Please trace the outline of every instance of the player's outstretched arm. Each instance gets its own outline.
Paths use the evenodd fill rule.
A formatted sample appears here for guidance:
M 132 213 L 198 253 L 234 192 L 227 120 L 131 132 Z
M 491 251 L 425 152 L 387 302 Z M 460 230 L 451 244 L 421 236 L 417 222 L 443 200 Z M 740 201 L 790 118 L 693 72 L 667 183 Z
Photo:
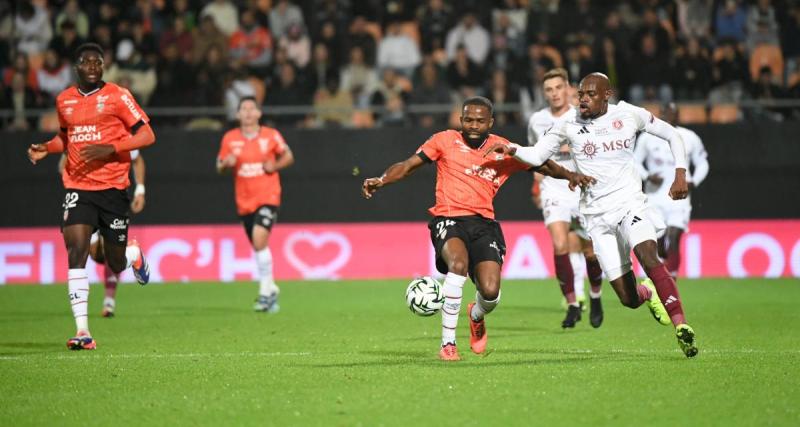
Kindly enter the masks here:
M 417 169 L 425 163 L 419 155 L 416 154 L 403 161 L 392 165 L 379 177 L 366 178 L 362 184 L 362 195 L 369 200 L 378 189 L 386 185 L 394 183 L 403 179 L 410 175 Z
M 54 138 L 47 142 L 42 144 L 31 144 L 27 151 L 30 162 L 35 165 L 39 161 L 45 158 L 50 153 L 60 153 L 64 151 L 64 142 L 66 135 L 61 131 Z
M 585 187 L 597 183 L 595 178 L 570 171 L 552 160 L 547 160 L 542 166 L 536 168 L 536 172 L 558 179 L 564 179 L 569 181 L 569 187 L 572 192 L 577 187 Z

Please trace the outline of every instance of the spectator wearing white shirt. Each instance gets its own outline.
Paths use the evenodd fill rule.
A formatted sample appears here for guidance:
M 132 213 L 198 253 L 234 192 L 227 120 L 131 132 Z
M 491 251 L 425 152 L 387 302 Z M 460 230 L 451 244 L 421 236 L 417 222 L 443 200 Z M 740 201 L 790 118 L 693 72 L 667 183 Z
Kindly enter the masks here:
M 200 17 L 211 16 L 214 20 L 216 27 L 226 36 L 232 35 L 239 27 L 239 13 L 235 6 L 228 0 L 216 0 L 206 5 L 201 12 Z
M 462 18 L 461 23 L 452 29 L 447 36 L 445 48 L 449 59 L 451 60 L 456 57 L 457 48 L 462 45 L 466 48 L 467 54 L 472 61 L 480 65 L 484 65 L 490 49 L 490 35 L 488 31 L 479 24 L 475 15 L 471 13 L 467 13 Z
M 36 77 L 39 90 L 43 93 L 46 94 L 53 100 L 65 89 L 72 83 L 72 74 L 69 65 L 63 62 L 54 49 L 48 49 L 45 54 L 43 66 L 36 71 Z
M 388 24 L 386 31 L 386 35 L 381 41 L 378 46 L 377 64 L 380 69 L 392 68 L 407 77 L 411 77 L 415 69 L 421 62 L 421 56 L 419 46 L 407 35 L 402 33 L 399 23 L 393 22 Z
M 278 0 L 272 9 L 269 14 L 269 24 L 271 33 L 277 40 L 286 34 L 292 25 L 299 25 L 301 28 L 305 26 L 301 8 L 293 4 L 288 0 Z
M 30 2 L 23 2 L 19 7 L 18 12 L 15 18 L 15 36 L 18 40 L 18 50 L 29 55 L 37 55 L 45 51 L 52 37 L 52 31 L 47 11 L 41 7 L 32 5 Z

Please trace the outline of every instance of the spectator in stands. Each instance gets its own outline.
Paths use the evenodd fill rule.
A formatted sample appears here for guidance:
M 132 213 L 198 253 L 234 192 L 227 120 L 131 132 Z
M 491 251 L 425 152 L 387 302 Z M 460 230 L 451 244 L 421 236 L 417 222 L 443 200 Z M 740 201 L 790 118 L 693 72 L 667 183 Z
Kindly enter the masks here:
M 759 78 L 751 88 L 751 95 L 753 99 L 765 102 L 760 107 L 754 110 L 757 117 L 762 117 L 777 121 L 783 121 L 786 114 L 790 114 L 790 110 L 782 107 L 771 106 L 767 103 L 771 101 L 778 101 L 786 98 L 788 94 L 782 86 L 775 84 L 776 77 L 772 73 L 772 69 L 768 66 L 763 66 L 759 72 Z
M 489 32 L 481 26 L 476 17 L 473 13 L 466 13 L 462 18 L 460 23 L 448 32 L 445 46 L 449 59 L 453 60 L 456 56 L 459 46 L 465 46 L 467 54 L 472 61 L 479 65 L 483 65 L 488 57 L 491 42 Z
M 456 51 L 455 56 L 447 68 L 447 77 L 450 87 L 465 97 L 468 92 L 477 94 L 484 82 L 484 74 L 482 69 L 479 65 L 472 61 L 468 54 L 468 50 L 463 46 L 459 46 Z
M 356 108 L 363 109 L 369 107 L 369 97 L 377 87 L 378 82 L 377 75 L 373 67 L 368 64 L 363 51 L 361 47 L 355 46 L 350 49 L 350 61 L 341 71 L 341 89 L 350 92 L 355 104 Z
M 421 63 L 421 57 L 419 48 L 414 40 L 407 35 L 402 33 L 399 22 L 392 22 L 387 25 L 386 34 L 378 46 L 377 61 L 377 65 L 380 70 L 391 68 L 403 75 L 407 77 L 412 77 L 415 68 Z
M 247 67 L 251 73 L 263 77 L 267 75 L 267 67 L 272 63 L 273 47 L 273 41 L 269 31 L 265 28 L 257 24 L 254 12 L 250 9 L 246 9 L 242 11 L 240 18 L 240 27 L 230 36 L 229 43 L 229 54 L 232 61 L 237 62 Z M 238 109 L 238 99 L 232 110 L 234 115 Z
M 48 48 L 55 50 L 59 57 L 63 60 L 71 62 L 72 57 L 78 46 L 84 43 L 84 39 L 79 37 L 73 22 L 69 20 L 64 20 L 60 25 L 57 36 L 52 39 Z
M 500 33 L 493 33 L 492 38 L 492 48 L 489 61 L 487 61 L 487 68 L 494 69 L 501 69 L 513 74 L 515 65 L 518 63 L 518 57 L 509 45 L 509 39 Z
M 157 85 L 157 75 L 154 66 L 146 62 L 141 54 L 137 51 L 133 42 L 129 39 L 123 39 L 118 45 L 116 51 L 116 63 L 113 64 L 104 75 L 105 80 L 117 83 L 128 88 L 139 101 L 141 105 L 148 105 L 150 99 Z M 127 81 L 127 85 L 122 83 Z
M 279 39 L 278 44 L 279 48 L 284 49 L 290 61 L 298 68 L 303 69 L 309 64 L 311 57 L 311 42 L 308 36 L 306 35 L 302 24 L 296 23 L 289 26 L 284 35 Z
M 712 104 L 721 103 L 732 103 L 737 102 L 742 99 L 744 92 L 750 81 L 749 76 L 748 66 L 741 48 L 735 41 L 729 41 L 722 44 L 718 47 L 720 51 L 719 57 L 713 65 L 712 70 L 712 89 L 709 95 L 709 99 Z
M 10 2 L 0 2 L 0 70 L 6 67 L 11 63 L 11 58 L 10 54 L 12 50 L 11 42 L 13 37 L 14 29 L 14 20 L 11 11 L 11 6 Z M 0 97 L 3 93 L 3 89 L 0 85 Z
M 339 70 L 331 60 L 327 46 L 322 43 L 317 43 L 314 47 L 311 64 L 307 70 L 305 78 L 308 86 L 307 93 L 315 93 L 320 88 L 325 86 L 328 80 L 332 78 L 339 79 Z
M 181 19 L 183 22 L 183 26 L 187 31 L 191 32 L 196 28 L 197 24 L 197 18 L 194 11 L 189 7 L 189 0 L 175 0 L 172 2 L 173 16 L 177 19 Z
M 239 14 L 235 5 L 229 0 L 213 0 L 202 9 L 200 16 L 202 18 L 209 16 L 213 18 L 214 23 L 221 33 L 228 37 L 234 33 L 239 28 Z
M 515 111 L 511 111 L 511 105 L 519 104 L 519 91 L 509 83 L 506 73 L 502 70 L 498 69 L 492 72 L 491 82 L 484 90 L 488 98 L 493 102 L 495 110 L 494 119 L 495 117 L 495 126 L 503 126 L 520 123 L 519 114 Z M 507 107 L 510 111 L 501 111 Z
M 346 126 L 350 123 L 353 112 L 353 99 L 350 92 L 341 88 L 337 79 L 331 77 L 322 88 L 318 89 L 314 96 L 313 106 L 315 118 L 313 124 L 316 126 L 324 126 L 331 125 L 339 127 Z
M 782 28 L 782 39 L 781 44 L 785 61 L 785 67 L 787 78 L 787 84 L 791 85 L 795 79 L 800 83 L 800 74 L 795 74 L 800 72 L 800 4 L 796 4 L 790 8 Z
M 165 45 L 161 50 L 162 54 L 157 69 L 157 87 L 150 105 L 169 106 L 177 106 L 192 105 L 191 92 L 195 80 L 191 63 L 191 50 L 180 49 L 178 42 Z M 176 21 L 183 23 L 182 18 L 175 18 Z
M 493 22 L 493 33 L 495 38 L 499 36 L 505 39 L 505 44 L 516 57 L 520 56 L 524 53 L 526 44 L 525 41 L 525 31 L 524 26 L 517 21 L 512 21 L 509 12 L 502 10 L 495 10 Z
M 730 39 L 740 43 L 745 41 L 745 36 L 747 16 L 745 9 L 738 0 L 726 0 L 719 4 L 716 13 L 716 37 L 718 41 Z
M 137 19 L 132 22 L 130 28 L 131 28 L 130 37 L 134 44 L 136 51 L 142 55 L 142 59 L 152 66 L 156 65 L 158 61 L 158 43 L 152 32 L 147 32 L 145 23 L 142 21 Z
M 28 56 L 24 53 L 18 52 L 14 57 L 12 65 L 3 70 L 3 83 L 5 87 L 10 87 L 13 77 L 17 74 L 22 75 L 26 85 L 36 92 L 37 88 L 37 79 L 36 72 L 30 66 Z
M 63 61 L 53 49 L 48 49 L 45 53 L 43 64 L 41 68 L 36 71 L 37 79 L 37 86 L 41 94 L 48 97 L 42 100 L 42 104 L 47 105 L 52 104 L 59 93 L 68 87 L 72 82 L 72 73 L 69 65 Z
M 195 63 L 201 62 L 207 55 L 208 51 L 213 48 L 217 49 L 219 54 L 223 60 L 227 60 L 227 56 L 228 38 L 221 32 L 220 32 L 211 16 L 206 16 L 201 19 L 200 26 L 193 32 L 193 40 L 194 52 L 193 56 Z
M 747 42 L 750 52 L 759 44 L 764 44 L 779 45 L 779 28 L 774 7 L 771 4 L 770 0 L 758 0 L 755 5 L 751 5 L 747 17 Z
M 172 26 L 164 31 L 161 35 L 159 42 L 159 51 L 163 53 L 168 46 L 174 45 L 183 56 L 184 52 L 192 53 L 194 46 L 194 39 L 191 33 L 186 26 L 186 20 L 184 16 L 175 16 L 172 20 Z
M 104 50 L 113 52 L 115 48 L 113 33 L 111 29 L 108 25 L 104 24 L 100 24 L 93 27 L 92 33 L 92 37 L 95 41 L 98 44 L 104 48 Z M 69 52 L 68 55 L 71 61 L 74 52 Z
M 30 1 L 24 1 L 19 5 L 15 19 L 15 36 L 17 40 L 17 49 L 22 52 L 28 55 L 37 55 L 43 53 L 47 48 L 52 37 L 52 30 L 46 9 L 38 5 L 34 6 Z
M 618 11 L 612 10 L 607 15 L 598 41 L 602 43 L 602 39 L 610 39 L 613 45 L 614 53 L 619 63 L 626 63 L 630 57 L 632 44 L 631 40 L 632 36 L 632 31 L 624 24 Z
M 346 22 L 350 20 L 347 11 L 350 7 L 350 0 L 312 0 L 313 6 L 310 10 L 313 10 L 312 24 L 308 27 L 311 31 L 313 40 L 316 41 L 322 37 L 321 30 L 324 29 L 324 24 L 329 22 L 333 24 L 336 30 L 336 34 L 341 34 L 346 28 Z
M 391 68 L 387 68 L 382 71 L 382 78 L 371 98 L 371 105 L 381 109 L 377 115 L 377 120 L 381 125 L 388 126 L 402 126 L 406 124 L 405 101 L 406 89 L 401 78 L 395 70 Z
M 549 57 L 544 55 L 544 46 L 537 44 L 531 44 L 528 47 L 526 56 L 520 60 L 520 64 L 516 67 L 517 73 L 515 80 L 523 83 L 523 86 L 538 87 L 533 80 L 535 75 L 543 75 L 546 71 L 555 67 L 556 63 Z
M 533 42 L 543 39 L 553 40 L 556 44 L 561 41 L 555 39 L 562 35 L 566 26 L 562 19 L 560 12 L 563 4 L 558 0 L 540 0 L 537 5 L 530 7 L 527 19 L 526 34 L 526 40 Z
M 98 5 L 98 13 L 96 19 L 91 23 L 90 27 L 95 28 L 102 25 L 106 26 L 110 29 L 115 29 L 118 27 L 119 17 L 119 10 L 114 3 L 103 1 Z M 109 45 L 100 45 L 103 46 L 111 46 Z M 95 33 L 93 29 L 91 33 Z
M 255 98 L 256 94 L 256 88 L 250 80 L 247 70 L 243 64 L 239 63 L 232 63 L 233 68 L 230 74 L 231 79 L 226 86 L 225 95 L 225 106 L 227 113 L 227 118 L 230 122 L 236 120 L 236 114 L 238 110 L 240 100 L 244 98 L 251 97 Z
M 333 67 L 339 68 L 344 59 L 343 49 L 344 47 L 344 42 L 340 35 L 338 27 L 331 21 L 327 21 L 322 24 L 323 25 L 319 34 L 319 39 L 314 42 L 318 44 L 321 43 L 326 46 L 328 54 L 328 59 Z M 322 83 L 320 84 L 324 85 L 324 81 L 319 83 Z
M 587 45 L 581 44 L 572 44 L 567 48 L 565 58 L 564 68 L 567 70 L 570 77 L 570 84 L 577 85 L 578 81 L 588 74 L 594 71 L 592 58 L 588 55 L 591 53 L 591 49 Z
M 611 37 L 606 36 L 599 40 L 601 46 L 594 51 L 597 52 L 594 68 L 598 71 L 604 73 L 609 79 L 610 84 L 617 89 L 618 93 L 627 93 L 628 87 L 628 81 L 627 76 L 628 69 L 627 62 L 623 53 L 618 48 L 614 41 Z
M 295 25 L 299 26 L 301 29 L 305 27 L 305 24 L 301 9 L 289 0 L 278 0 L 273 6 L 269 14 L 269 27 L 274 38 L 279 39 L 288 33 L 289 28 Z
M 6 109 L 13 110 L 13 115 L 6 128 L 12 130 L 25 130 L 34 129 L 36 121 L 34 117 L 29 117 L 27 113 L 32 109 L 39 108 L 41 105 L 35 92 L 31 87 L 26 84 L 26 79 L 24 75 L 19 73 L 14 73 L 9 86 L 6 90 L 2 102 L 2 109 Z
M 80 38 L 85 39 L 89 33 L 89 20 L 86 14 L 80 8 L 78 0 L 68 0 L 64 5 L 60 13 L 56 17 L 54 24 L 56 31 L 56 35 L 59 35 L 63 29 L 62 24 L 67 21 L 72 22 L 77 33 Z
M 646 102 L 657 102 L 665 104 L 673 100 L 673 92 L 671 86 L 671 66 L 667 52 L 658 50 L 656 38 L 652 33 L 645 33 L 641 41 L 640 47 L 633 57 L 632 63 L 636 65 L 636 72 L 631 73 L 631 84 L 629 92 L 629 97 L 632 103 L 637 105 Z
M 347 38 L 349 49 L 350 52 L 353 47 L 359 47 L 363 52 L 366 63 L 374 66 L 376 57 L 376 41 L 373 35 L 367 31 L 367 20 L 362 16 L 356 16 L 352 21 Z
M 420 67 L 419 71 L 420 81 L 415 84 L 409 96 L 409 105 L 414 106 L 437 105 L 452 105 L 452 100 L 450 93 L 450 89 L 445 81 L 440 81 L 440 71 L 434 63 L 430 62 L 426 62 Z M 426 128 L 446 126 L 448 117 L 447 108 L 441 113 L 436 113 L 428 112 L 411 114 L 411 117 L 415 124 Z
M 669 34 L 662 25 L 654 9 L 648 8 L 643 12 L 642 19 L 642 25 L 631 40 L 633 44 L 631 51 L 637 53 L 641 54 L 641 42 L 645 36 L 651 36 L 655 43 L 655 51 L 663 55 L 668 54 L 672 45 L 671 38 Z
M 441 0 L 428 0 L 425 5 L 419 7 L 417 13 L 417 20 L 420 30 L 422 49 L 423 53 L 431 53 L 436 49 L 440 49 L 444 48 L 447 32 L 450 27 L 452 19 L 452 7 Z
M 195 64 L 194 73 L 196 83 L 192 92 L 192 100 L 195 105 L 206 106 L 223 106 L 223 95 L 228 72 L 227 63 L 224 57 L 223 50 L 218 46 L 212 43 L 205 52 L 205 56 Z
M 682 39 L 686 39 L 693 37 L 700 39 L 706 39 L 710 38 L 712 0 L 678 0 L 676 5 L 677 9 L 677 15 L 678 31 Z
M 697 100 L 704 99 L 708 93 L 711 85 L 711 62 L 705 49 L 701 47 L 697 37 L 690 37 L 685 44 L 685 47 L 680 48 L 677 53 L 677 60 L 675 69 L 677 73 L 675 85 L 676 93 L 676 98 L 680 100 Z
M 310 100 L 304 87 L 298 82 L 295 69 L 291 64 L 285 64 L 280 67 L 280 74 L 277 82 L 271 86 L 266 95 L 265 103 L 267 113 L 271 121 L 278 126 L 283 126 L 287 125 L 298 126 L 302 125 L 304 120 L 305 114 L 295 113 L 289 113 L 273 114 L 274 107 L 299 106 L 307 106 Z
M 167 17 L 165 8 L 166 4 L 162 1 L 142 0 L 137 0 L 129 15 L 133 18 L 134 22 L 138 22 L 142 24 L 143 32 L 152 36 L 154 40 L 158 39 L 166 28 L 172 24 Z

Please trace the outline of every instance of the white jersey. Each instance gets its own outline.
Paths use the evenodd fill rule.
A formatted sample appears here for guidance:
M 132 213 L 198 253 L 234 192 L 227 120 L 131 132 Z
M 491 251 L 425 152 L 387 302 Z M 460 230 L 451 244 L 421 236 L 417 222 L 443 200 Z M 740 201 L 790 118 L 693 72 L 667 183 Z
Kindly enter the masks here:
M 546 134 L 550 129 L 560 126 L 563 121 L 571 119 L 575 117 L 576 111 L 574 107 L 570 106 L 568 110 L 559 117 L 554 117 L 549 107 L 540 110 L 531 115 L 528 125 L 528 142 L 529 146 L 534 146 L 540 138 Z M 567 199 L 578 199 L 580 194 L 576 191 L 570 191 L 568 187 L 569 181 L 545 176 L 541 183 L 542 198 Z M 570 151 L 558 151 L 551 159 L 566 169 L 575 172 L 576 168 Z
M 573 118 L 566 120 L 543 136 L 534 147 L 519 147 L 515 156 L 519 159 L 535 166 L 541 165 L 558 152 L 562 143 L 569 143 L 578 172 L 595 178 L 598 182 L 589 186 L 582 192 L 580 210 L 583 215 L 604 213 L 625 206 L 644 203 L 647 199 L 642 190 L 642 183 L 636 164 L 633 152 L 637 135 L 643 131 L 654 134 L 668 141 L 674 154 L 676 167 L 686 168 L 687 162 L 682 140 L 674 128 L 642 108 L 622 102 L 616 105 L 609 105 L 606 113 L 597 118 L 584 120 L 577 113 Z
M 643 133 L 638 137 L 634 153 L 640 175 L 645 184 L 645 192 L 651 200 L 657 203 L 662 202 L 679 202 L 690 204 L 689 198 L 679 201 L 673 201 L 668 195 L 670 187 L 675 175 L 675 164 L 672 154 L 666 141 L 647 133 Z M 698 187 L 709 173 L 709 164 L 707 158 L 707 153 L 701 140 L 696 133 L 688 129 L 675 126 L 682 138 L 690 165 L 695 170 L 686 172 L 687 181 L 693 183 L 694 187 Z M 647 177 L 653 174 L 657 175 L 663 179 L 661 184 L 657 185 L 647 181 Z

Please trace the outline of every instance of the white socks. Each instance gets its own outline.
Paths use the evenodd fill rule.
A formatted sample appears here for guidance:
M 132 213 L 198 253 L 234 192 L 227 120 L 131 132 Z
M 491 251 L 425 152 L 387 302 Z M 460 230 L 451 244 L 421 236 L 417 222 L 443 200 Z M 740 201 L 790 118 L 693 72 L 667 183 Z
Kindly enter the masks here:
M 275 283 L 273 278 L 272 255 L 270 250 L 268 247 L 255 252 L 256 259 L 260 280 L 259 295 L 269 296 L 279 293 L 279 288 Z
M 463 286 L 467 278 L 450 272 L 445 277 L 443 288 L 443 292 L 445 299 L 442 309 L 442 345 L 450 343 L 455 344 L 456 338 L 456 329 L 461 305 Z
M 78 331 L 88 331 L 88 307 L 89 285 L 88 275 L 85 268 L 68 269 L 68 295 L 76 325 Z
M 585 280 L 585 258 L 581 252 L 573 252 L 569 254 L 571 266 L 572 265 L 574 277 L 574 288 L 576 296 L 579 300 L 585 296 L 584 278 Z
M 126 247 L 125 253 L 126 259 L 126 269 L 131 267 L 133 263 L 137 260 L 140 254 L 140 247 L 133 245 Z
M 472 320 L 477 322 L 483 319 L 485 315 L 493 311 L 498 304 L 500 300 L 501 296 L 501 292 L 499 292 L 497 298 L 494 300 L 488 301 L 484 299 L 480 292 L 476 292 L 476 303 L 469 314 Z

